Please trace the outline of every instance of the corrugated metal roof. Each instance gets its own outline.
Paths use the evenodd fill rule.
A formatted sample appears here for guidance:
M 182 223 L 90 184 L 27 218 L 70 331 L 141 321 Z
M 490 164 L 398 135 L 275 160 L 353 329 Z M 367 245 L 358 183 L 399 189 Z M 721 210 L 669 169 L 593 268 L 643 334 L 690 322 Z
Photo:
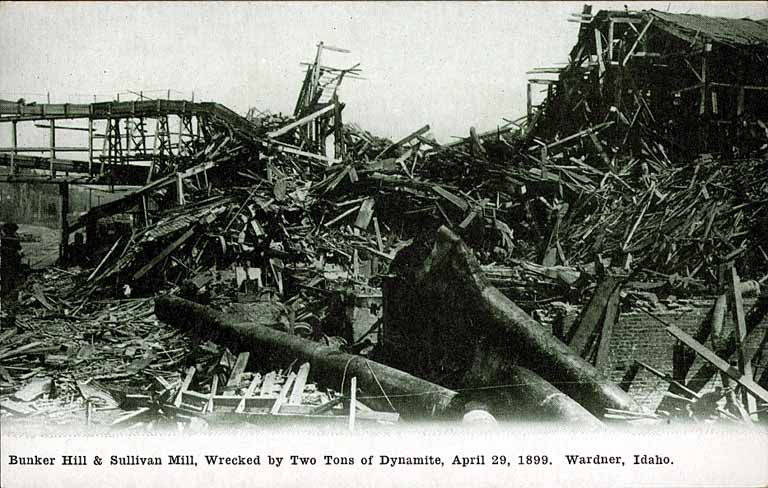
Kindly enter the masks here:
M 740 19 L 719 17 L 714 17 L 691 14 L 681 14 L 662 12 L 655 10 L 650 10 L 643 13 L 651 15 L 664 22 L 668 28 L 681 37 L 690 40 L 705 37 L 712 41 L 732 46 L 750 46 L 759 45 L 768 46 L 768 19 L 756 20 L 745 18 Z

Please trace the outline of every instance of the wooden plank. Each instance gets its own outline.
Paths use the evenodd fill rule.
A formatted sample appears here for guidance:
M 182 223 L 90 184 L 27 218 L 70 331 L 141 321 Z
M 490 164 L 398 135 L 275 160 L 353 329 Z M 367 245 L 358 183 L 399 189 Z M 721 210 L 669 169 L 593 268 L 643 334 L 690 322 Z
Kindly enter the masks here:
M 31 415 L 37 411 L 29 406 L 24 402 L 18 402 L 11 399 L 4 399 L 0 404 L 0 409 L 3 409 L 17 415 Z
M 88 277 L 85 281 L 91 281 L 102 269 L 104 265 L 108 260 L 119 244 L 122 240 L 122 236 L 117 239 L 108 252 L 93 271 Z
M 596 334 L 602 331 L 604 318 L 610 301 L 615 293 L 619 293 L 624 278 L 620 276 L 606 275 L 600 279 L 587 305 L 579 315 L 575 323 L 571 326 L 566 343 L 580 356 L 587 359 L 591 350 Z
M 142 407 L 137 410 L 129 412 L 119 417 L 111 422 L 110 426 L 114 427 L 118 425 L 126 423 L 130 420 L 136 419 L 144 414 L 151 409 L 148 407 Z
M 614 20 L 609 18 L 608 46 L 608 61 L 611 65 L 613 63 L 614 51 Z
M 354 431 L 356 414 L 357 406 L 356 396 L 357 392 L 357 378 L 352 376 L 350 384 L 350 401 L 349 414 L 348 427 L 350 431 Z
M 296 405 L 301 404 L 302 400 L 303 391 L 306 384 L 310 368 L 310 362 L 305 362 L 300 368 L 291 394 L 289 400 L 288 404 Z
M 466 212 L 469 208 L 469 204 L 463 199 L 455 195 L 441 187 L 437 185 L 433 185 L 433 190 L 441 196 L 449 201 L 461 209 Z
M 181 385 L 178 392 L 174 402 L 174 406 L 179 407 L 181 406 L 183 396 L 184 392 L 188 389 L 191 383 L 194 376 L 196 370 L 194 366 L 188 368 L 186 376 Z
M 15 356 L 24 354 L 28 351 L 33 349 L 39 346 L 43 345 L 43 342 L 36 341 L 36 342 L 29 343 L 18 348 L 0 354 L 0 360 Z
M 244 412 L 246 404 L 247 399 L 253 396 L 256 388 L 261 382 L 261 375 L 257 373 L 254 376 L 246 391 L 235 410 L 236 413 L 240 413 Z
M 235 364 L 232 369 L 229 377 L 224 389 L 225 394 L 236 390 L 241 380 L 241 377 L 247 365 L 250 354 L 249 352 L 243 352 L 238 355 Z
M 68 259 L 68 244 L 69 238 L 68 221 L 67 217 L 69 212 L 69 183 L 59 183 L 59 224 L 60 234 L 59 257 L 65 260 Z M 55 176 L 55 172 L 53 172 L 51 176 Z
M 193 227 L 189 229 L 181 236 L 145 265 L 133 275 L 133 280 L 137 280 L 143 276 L 155 266 L 167 257 L 177 248 L 192 236 L 197 230 Z
M 347 216 L 351 214 L 359 209 L 359 207 L 352 207 L 352 208 L 344 212 L 332 220 L 325 223 L 324 224 L 325 227 L 328 227 L 332 225 Z
M 460 229 L 467 229 L 467 228 L 474 220 L 477 216 L 478 215 L 476 211 L 471 211 L 459 225 Z
M 356 220 L 354 226 L 362 230 L 367 229 L 369 225 L 374 212 L 375 199 L 369 198 L 364 200 L 359 209 Z
M 605 72 L 605 65 L 603 56 L 602 35 L 599 29 L 595 29 L 594 32 L 595 37 L 596 53 L 598 62 L 599 72 L 599 80 L 600 86 L 602 86 L 603 80 L 603 76 Z
M 53 380 L 48 377 L 43 378 L 36 378 L 29 383 L 23 388 L 17 391 L 13 395 L 14 399 L 20 400 L 26 402 L 30 402 L 45 394 L 50 392 L 53 385 Z
M 378 221 L 377 217 L 373 217 L 374 229 L 375 231 L 378 250 L 383 253 L 384 250 L 382 238 Z
M 375 160 L 379 159 L 389 151 L 394 148 L 406 143 L 416 137 L 421 136 L 430 130 L 430 125 L 426 125 L 404 137 L 396 142 L 389 145 L 377 155 L 374 159 Z
M 49 152 L 87 152 L 89 147 L 83 147 L 63 146 L 59 147 L 49 146 L 37 146 L 15 147 L 11 146 L 9 147 L 0 147 L 0 152 L 6 153 L 33 152 Z M 47 159 L 50 161 L 50 155 Z M 56 159 L 54 156 L 54 162 Z
M 701 344 L 689 335 L 677 327 L 672 325 L 666 327 L 667 332 L 687 345 L 705 360 L 713 365 L 719 370 L 725 373 L 748 391 L 764 402 L 768 402 L 768 391 L 756 383 L 750 378 L 746 378 L 736 369 L 730 366 L 728 362 L 719 357 L 713 352 Z
M 641 366 L 647 370 L 655 376 L 671 384 L 676 386 L 686 393 L 697 399 L 701 398 L 701 395 L 689 389 L 682 384 L 672 378 L 670 375 L 662 373 L 662 372 L 639 360 L 635 360 L 635 364 L 636 363 Z
M 214 399 L 218 388 L 218 382 L 219 378 L 218 374 L 214 374 L 211 386 L 211 390 L 208 399 L 204 412 L 208 413 L 213 412 L 215 407 L 214 403 Z
M 91 208 L 87 213 L 79 217 L 69 228 L 70 233 L 87 224 L 89 220 L 108 216 L 127 211 L 136 204 L 140 197 L 149 193 L 165 187 L 176 182 L 176 174 L 172 174 L 152 182 L 131 193 L 127 194 L 120 198 L 96 207 Z M 206 162 L 195 166 L 181 173 L 183 178 L 188 178 L 215 166 L 218 163 L 212 162 Z
M 743 299 L 741 289 L 741 283 L 737 272 L 735 266 L 731 266 L 731 287 L 730 292 L 733 306 L 732 310 L 734 322 L 736 325 L 737 353 L 739 368 L 744 376 L 750 380 L 753 380 L 753 372 L 751 362 L 746 351 L 745 343 L 747 334 Z M 749 412 L 753 412 L 757 410 L 757 406 L 754 397 L 745 394 L 743 399 Z
M 281 407 L 285 401 L 289 391 L 296 377 L 296 373 L 291 372 L 283 385 L 280 393 L 278 397 L 275 401 L 270 412 L 273 416 L 274 415 L 278 414 Z
M 178 205 L 184 205 L 185 203 L 183 180 L 181 173 L 176 173 L 176 183 L 177 201 Z
M 651 17 L 651 18 L 640 33 L 622 62 L 622 66 L 625 66 L 630 57 L 632 56 L 639 43 L 642 39 L 653 22 L 656 17 Z
M 277 130 L 267 133 L 268 138 L 275 138 L 285 134 L 295 128 L 304 125 L 329 112 L 335 109 L 335 105 L 331 104 L 319 110 L 301 118 Z
M 287 145 L 276 143 L 276 144 L 280 149 L 281 151 L 292 154 L 306 157 L 333 164 L 342 162 L 342 160 L 301 150 L 291 147 Z
M 583 130 L 547 145 L 548 152 L 550 151 L 555 147 L 572 140 L 586 136 L 593 132 L 597 132 L 614 124 L 614 121 L 608 121 L 589 128 Z M 533 146 L 531 147 L 535 148 L 538 146 Z
M 589 136 L 598 153 L 599 153 L 603 160 L 603 161 L 608 168 L 611 168 L 611 161 L 606 152 L 603 146 L 597 137 L 593 132 L 589 132 Z
M 272 391 L 274 387 L 276 376 L 276 372 L 272 371 L 272 372 L 267 373 L 262 384 L 260 391 L 260 397 L 267 397 L 272 395 Z

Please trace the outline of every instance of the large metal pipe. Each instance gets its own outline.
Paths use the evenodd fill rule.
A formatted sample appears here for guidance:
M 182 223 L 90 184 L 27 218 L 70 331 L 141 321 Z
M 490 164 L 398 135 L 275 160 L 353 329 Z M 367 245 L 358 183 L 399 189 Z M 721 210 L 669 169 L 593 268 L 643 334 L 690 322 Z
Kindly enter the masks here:
M 414 371 L 406 366 L 411 361 L 434 362 L 433 358 L 421 361 L 420 356 L 429 356 L 430 351 L 454 361 L 460 357 L 466 369 L 476 352 L 465 345 L 482 340 L 513 363 L 529 369 L 575 400 L 594 415 L 601 416 L 606 407 L 638 411 L 643 410 L 627 393 L 614 384 L 489 283 L 472 252 L 454 233 L 444 227 L 439 230 L 432 254 L 419 266 L 409 262 L 398 270 L 396 257 L 393 267 L 398 276 L 384 288 L 385 338 L 396 336 L 400 328 L 400 338 L 429 344 L 422 350 L 395 366 Z M 408 352 L 414 350 L 406 340 L 397 345 Z M 463 387 L 459 382 L 446 384 L 455 388 Z
M 357 383 L 364 392 L 365 402 L 382 410 L 389 410 L 386 395 L 403 418 L 416 418 L 439 417 L 445 411 L 455 396 L 456 392 L 363 357 L 345 353 L 321 343 L 308 340 L 263 326 L 241 322 L 225 314 L 187 300 L 170 296 L 155 299 L 155 314 L 160 320 L 191 333 L 221 342 L 236 344 L 242 349 L 249 350 L 258 361 L 268 364 L 287 363 L 296 359 L 310 362 L 315 380 L 327 386 L 348 391 L 350 378 L 357 377 Z
M 492 414 L 500 420 L 539 422 L 555 421 L 576 424 L 586 427 L 598 427 L 603 424 L 587 410 L 574 400 L 535 373 L 511 362 L 509 356 L 482 343 L 478 344 L 473 366 L 464 380 L 482 387 L 475 389 L 468 389 L 460 393 L 463 402 L 480 401 L 490 406 Z M 487 385 L 484 389 L 481 385 Z

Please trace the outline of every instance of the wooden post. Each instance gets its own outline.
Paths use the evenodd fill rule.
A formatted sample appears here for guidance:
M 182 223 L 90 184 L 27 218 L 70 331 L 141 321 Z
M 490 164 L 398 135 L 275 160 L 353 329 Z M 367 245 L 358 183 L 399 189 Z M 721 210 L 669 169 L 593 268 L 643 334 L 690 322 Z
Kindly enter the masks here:
M 528 82 L 527 85 L 527 122 L 529 125 L 532 119 L 532 86 L 530 82 Z
M 356 411 L 357 403 L 356 399 L 357 387 L 357 378 L 352 376 L 350 384 L 350 399 L 349 412 L 348 427 L 350 431 L 354 431 L 356 416 Z
M 613 64 L 614 56 L 614 28 L 615 24 L 613 19 L 610 19 L 609 28 L 608 41 L 609 47 L 608 45 L 609 55 L 609 64 Z
M 100 165 L 99 174 L 100 176 L 104 174 L 105 161 L 108 159 L 111 154 L 111 146 L 110 139 L 112 118 L 107 118 L 101 154 L 100 161 Z
M 131 150 L 131 119 L 126 117 L 125 122 L 125 136 L 126 142 L 125 151 L 126 157 L 129 161 Z
M 89 118 L 88 133 L 88 170 L 89 176 L 92 176 L 93 156 L 93 119 Z
M 709 113 L 707 99 L 708 101 L 709 87 L 710 83 L 708 73 L 707 74 L 708 68 L 707 63 L 710 50 L 711 52 L 711 44 L 707 43 L 703 54 L 702 52 L 701 79 L 702 83 L 700 105 L 699 110 L 699 114 L 702 115 Z
M 179 205 L 185 205 L 185 200 L 183 190 L 183 180 L 182 173 L 176 173 L 176 179 L 177 197 Z
M 341 107 L 338 100 L 338 97 L 335 93 L 333 102 L 335 107 L 333 120 L 334 122 L 334 158 L 343 158 L 345 151 L 342 128 L 343 129 L 341 110 Z
M 68 255 L 68 248 L 69 232 L 67 216 L 69 209 L 69 192 L 68 183 L 59 183 L 59 227 L 61 234 L 59 250 L 59 258 L 62 260 L 66 260 Z
M 744 110 L 745 94 L 745 90 L 744 86 L 740 86 L 736 89 L 738 89 L 737 98 L 737 116 L 741 116 L 743 114 Z
M 602 89 L 603 81 L 605 70 L 605 65 L 603 57 L 602 35 L 599 29 L 595 29 L 594 33 L 595 35 L 595 39 L 596 53 L 598 64 L 598 79 L 600 88 Z
M 11 154 L 11 164 L 10 173 L 15 175 L 15 157 L 17 153 L 18 144 L 17 137 L 17 121 L 13 120 L 12 123 L 12 145 L 13 151 Z
M 752 366 L 750 361 L 746 352 L 745 343 L 747 333 L 743 302 L 741 290 L 740 279 L 737 273 L 735 266 L 731 266 L 731 296 L 733 317 L 736 330 L 738 365 L 745 378 L 752 380 L 753 376 Z M 744 390 L 742 399 L 749 412 L 755 412 L 757 408 L 755 398 Z
M 142 204 L 142 208 L 144 220 L 144 226 L 147 227 L 151 224 L 150 223 L 147 205 L 147 200 L 146 195 L 143 195 L 141 200 Z
M 52 177 L 56 177 L 56 173 L 54 165 L 54 161 L 56 157 L 55 146 L 55 119 L 50 119 L 49 136 L 50 163 L 50 172 Z
M 17 121 L 13 120 L 15 121 L 12 121 L 12 142 L 13 154 L 15 155 L 17 152 L 18 145 L 17 134 Z

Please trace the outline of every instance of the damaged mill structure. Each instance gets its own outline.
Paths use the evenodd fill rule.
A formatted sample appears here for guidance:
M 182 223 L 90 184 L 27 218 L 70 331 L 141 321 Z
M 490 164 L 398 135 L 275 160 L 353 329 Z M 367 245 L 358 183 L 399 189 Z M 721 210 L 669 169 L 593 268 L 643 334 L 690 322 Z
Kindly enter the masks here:
M 319 43 L 290 116 L 252 111 L 244 117 L 216 103 L 147 98 L 86 104 L 0 102 L 0 122 L 12 126 L 12 146 L 0 148 L 4 189 L 56 184 L 61 238 L 57 265 L 30 273 L 22 264 L 23 237 L 11 221 L 2 226 L 2 331 L 0 335 L 0 405 L 4 425 L 26 425 L 42 418 L 51 423 L 138 429 L 260 425 L 283 422 L 360 427 L 428 419 L 473 422 L 553 421 L 583 425 L 691 422 L 754 424 L 768 420 L 768 248 L 768 20 L 731 19 L 648 11 L 598 11 L 588 6 L 568 20 L 581 24 L 566 66 L 533 69 L 528 84 L 527 113 L 484 133 L 469 127 L 467 136 L 444 145 L 431 137 L 428 124 L 392 142 L 343 121 L 344 107 L 337 90 L 343 80 L 359 78 L 360 67 L 332 68 L 323 63 L 324 51 L 350 52 Z M 132 185 L 132 189 L 77 216 L 68 211 L 71 185 Z M 47 147 L 19 146 L 18 130 L 47 130 Z M 56 133 L 72 129 L 87 137 L 87 145 L 56 147 Z

